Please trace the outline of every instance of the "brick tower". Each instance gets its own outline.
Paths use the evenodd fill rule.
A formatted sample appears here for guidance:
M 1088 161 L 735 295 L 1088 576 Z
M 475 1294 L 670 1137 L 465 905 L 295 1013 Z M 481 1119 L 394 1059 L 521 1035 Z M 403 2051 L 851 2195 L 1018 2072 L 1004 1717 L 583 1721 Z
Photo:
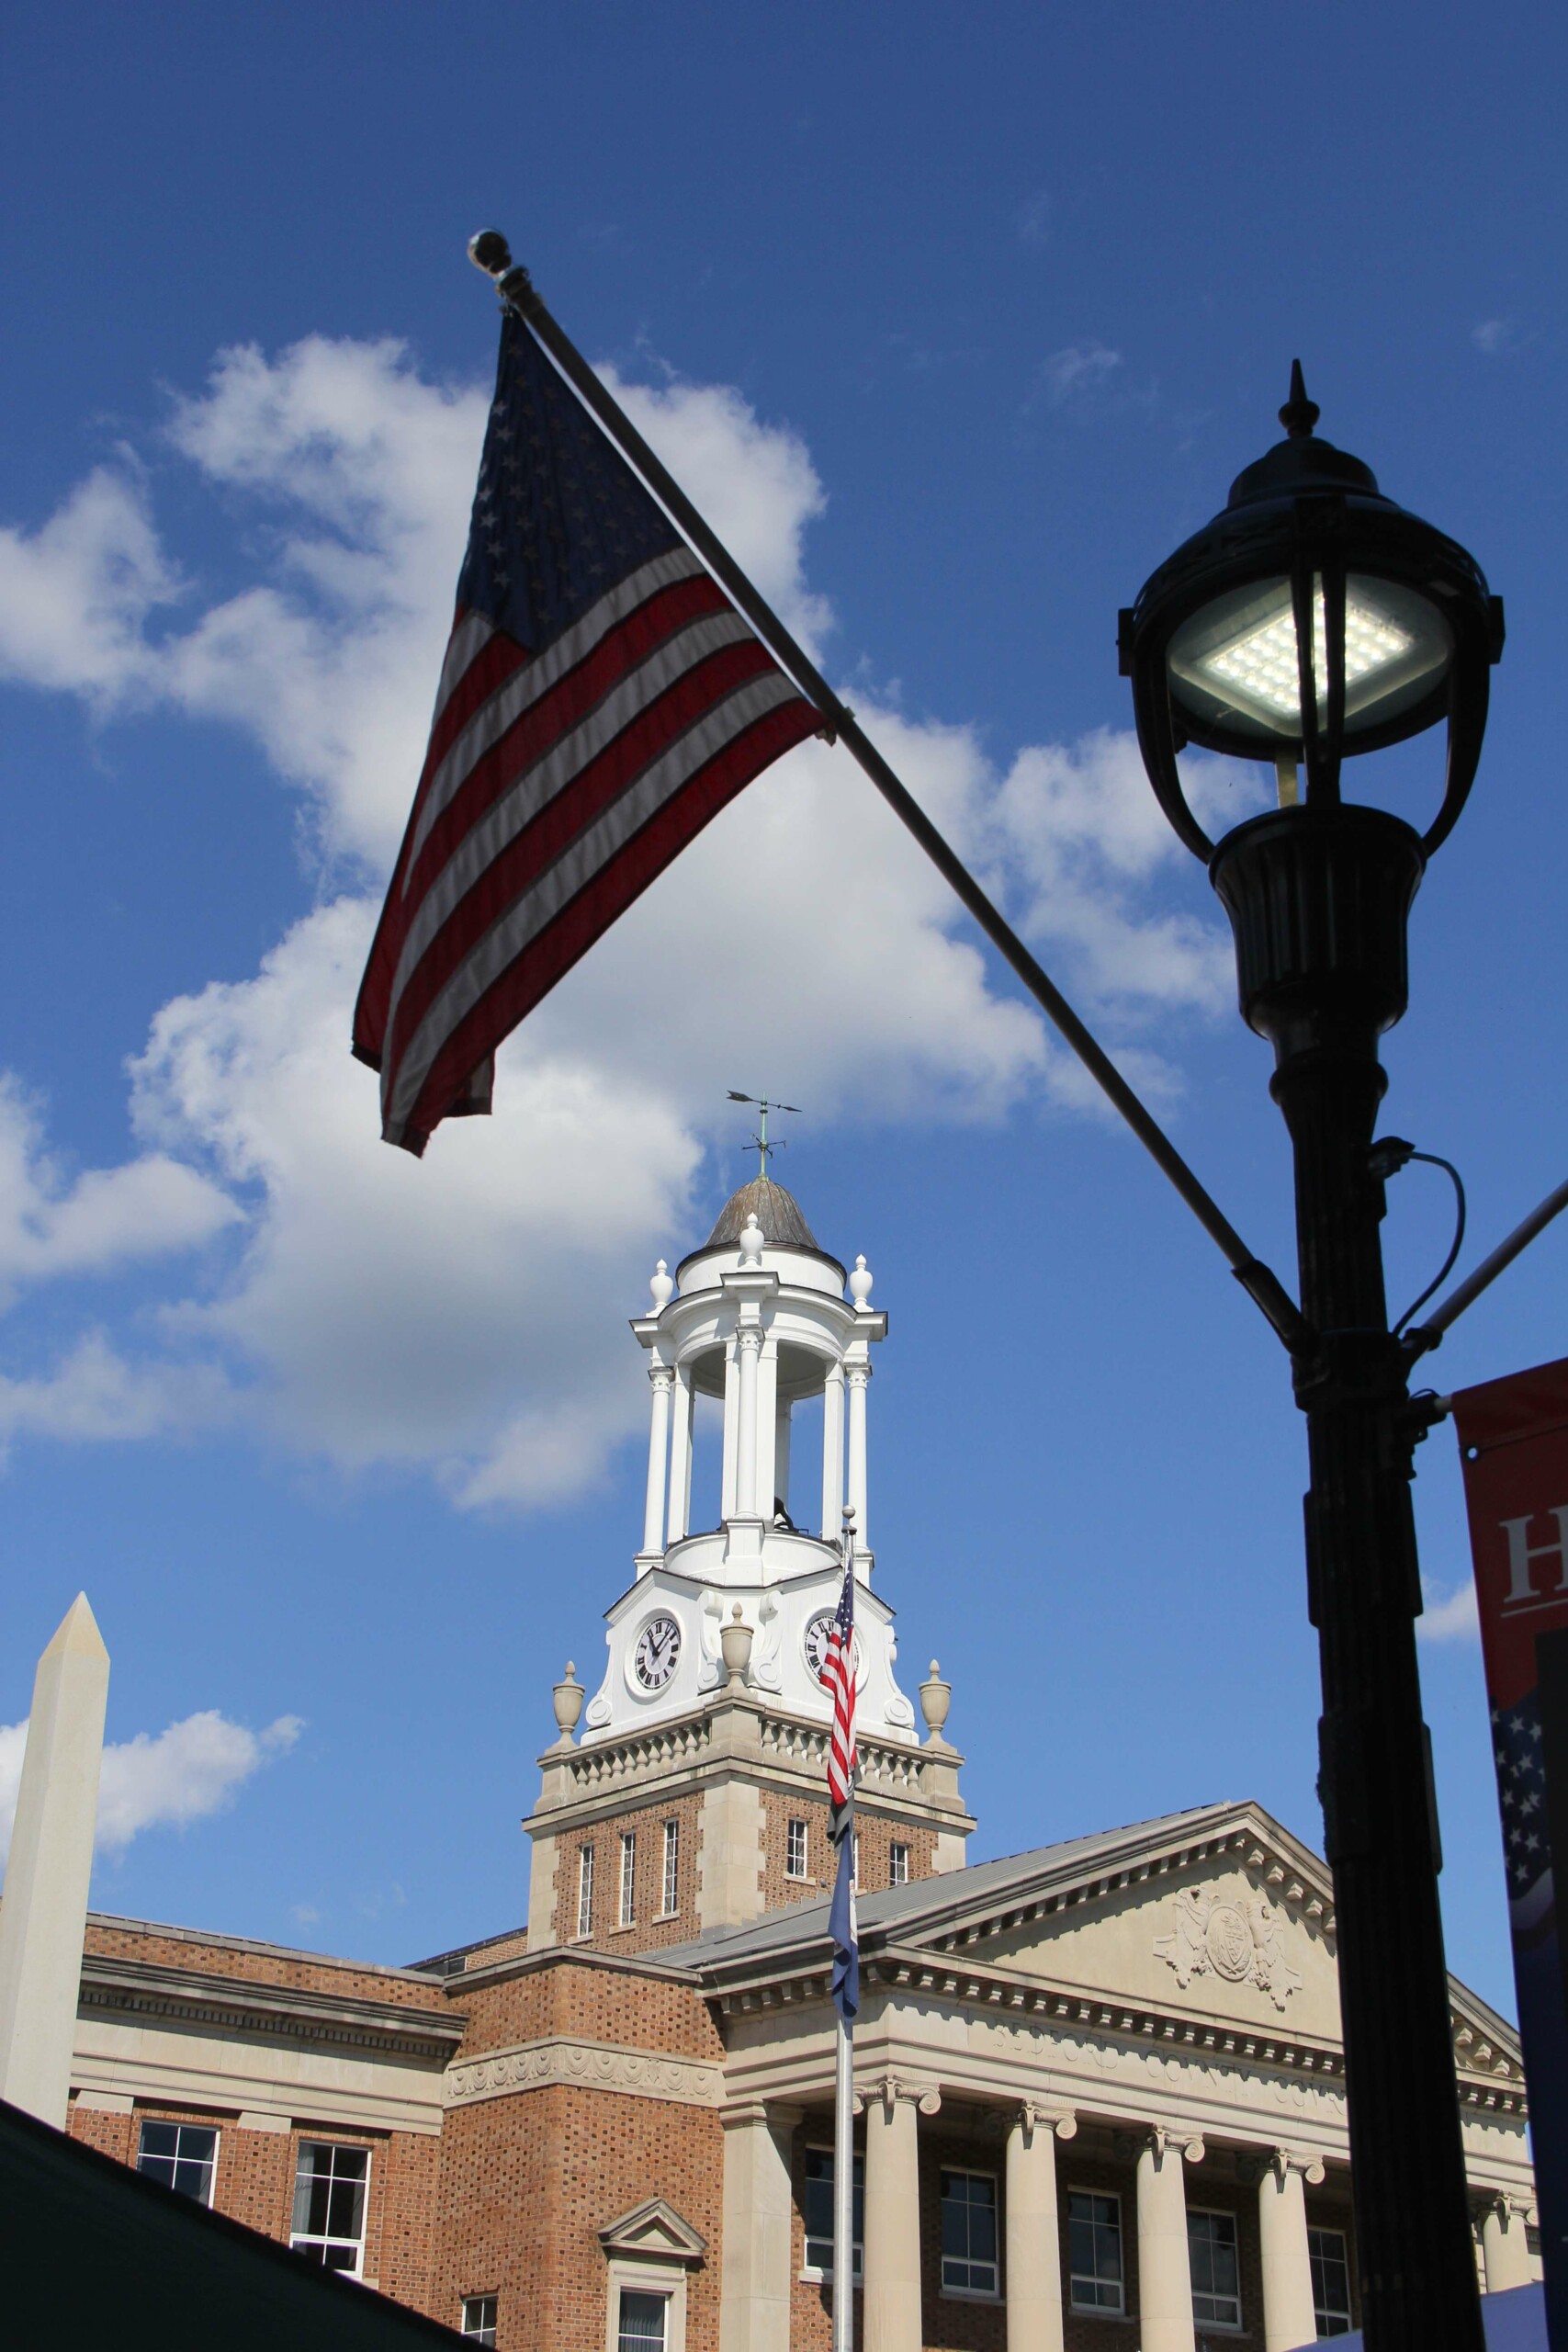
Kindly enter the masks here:
M 838 1541 L 846 1505 L 856 1527 L 860 1884 L 865 1891 L 961 1867 L 972 1823 L 957 1790 L 960 1758 L 942 1736 L 948 1691 L 935 1673 L 919 1690 L 927 1738 L 897 1679 L 893 1611 L 875 1589 L 867 1500 L 866 1412 L 872 1347 L 886 1336 L 863 1256 L 852 1273 L 819 1248 L 793 1196 L 769 1179 L 765 1171 L 732 1196 L 705 1244 L 669 1274 L 661 1260 L 650 1283 L 652 1310 L 631 1325 L 648 1356 L 652 1404 L 645 1524 L 633 1582 L 608 1608 L 604 1678 L 587 1704 L 571 1666 L 554 1693 L 559 1737 L 543 1758 L 540 1800 L 525 1825 L 532 1841 L 528 1951 L 584 1944 L 607 1952 L 652 1951 L 819 1894 L 829 1878 L 825 1757 L 829 1707 L 817 1670 L 843 1574 Z M 705 1413 L 721 1432 L 716 1493 L 694 1497 L 694 1463 L 707 1464 L 698 1426 Z M 820 1416 L 820 1483 L 791 1437 Z

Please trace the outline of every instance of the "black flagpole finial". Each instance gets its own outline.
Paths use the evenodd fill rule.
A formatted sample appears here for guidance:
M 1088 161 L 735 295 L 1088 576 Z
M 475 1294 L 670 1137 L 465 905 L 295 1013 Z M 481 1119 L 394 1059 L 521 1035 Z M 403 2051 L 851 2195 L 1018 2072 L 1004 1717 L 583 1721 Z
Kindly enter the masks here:
M 484 230 L 468 240 L 468 250 L 470 259 L 477 266 L 493 278 L 499 278 L 512 267 L 512 257 L 508 242 L 502 233 L 494 230 Z
M 1290 438 L 1306 437 L 1312 435 L 1321 413 L 1319 406 L 1307 397 L 1300 359 L 1293 359 L 1289 401 L 1278 413 Z

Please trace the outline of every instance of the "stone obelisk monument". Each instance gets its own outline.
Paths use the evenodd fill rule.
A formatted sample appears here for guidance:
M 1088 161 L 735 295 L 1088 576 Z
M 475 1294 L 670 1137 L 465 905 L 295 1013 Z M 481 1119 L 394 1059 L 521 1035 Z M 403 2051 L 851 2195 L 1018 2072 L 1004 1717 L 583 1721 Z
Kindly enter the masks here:
M 65 2125 L 96 1812 L 110 1660 L 85 1595 L 80 1593 L 39 1662 L 0 1917 L 0 2097 L 60 2130 Z

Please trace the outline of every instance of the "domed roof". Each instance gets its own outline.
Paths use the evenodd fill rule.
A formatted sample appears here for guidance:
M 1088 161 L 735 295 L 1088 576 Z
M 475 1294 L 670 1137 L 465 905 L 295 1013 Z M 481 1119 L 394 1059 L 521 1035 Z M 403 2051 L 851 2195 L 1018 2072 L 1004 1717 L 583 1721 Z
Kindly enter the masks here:
M 822 1253 L 793 1194 L 763 1175 L 747 1183 L 735 1193 L 723 1209 L 705 1247 L 708 1250 L 738 1246 L 750 1216 L 754 1214 L 767 1243 L 773 1248 L 804 1250 Z

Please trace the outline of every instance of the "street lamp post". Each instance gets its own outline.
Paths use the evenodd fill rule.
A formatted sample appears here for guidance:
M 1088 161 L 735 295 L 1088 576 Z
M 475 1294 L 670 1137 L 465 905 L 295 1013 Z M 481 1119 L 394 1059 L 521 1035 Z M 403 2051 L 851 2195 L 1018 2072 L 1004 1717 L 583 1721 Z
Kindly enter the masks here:
M 1308 1609 L 1319 1635 L 1323 1696 L 1319 1786 L 1335 1886 L 1358 2259 L 1368 2352 L 1483 2352 L 1436 1874 L 1440 1866 L 1428 1736 L 1421 1713 L 1414 1624 L 1421 1604 L 1411 1498 L 1412 1449 L 1427 1422 L 1407 1390 L 1411 1352 L 1389 1329 L 1380 1241 L 1386 1163 L 1372 1153 L 1373 1128 L 1385 1084 L 1377 1042 L 1407 1006 L 1406 920 L 1427 858 L 1453 826 L 1476 773 L 1502 609 L 1466 551 L 1381 494 L 1369 468 L 1319 438 L 1297 364 L 1281 421 L 1289 436 L 1237 478 L 1225 510 L 1156 570 L 1121 624 L 1122 670 L 1132 681 L 1142 753 L 1160 805 L 1185 844 L 1203 858 L 1234 928 L 1243 1017 L 1276 1048 L 1273 1091 L 1293 1143 L 1302 1306 L 1311 1331 L 1293 1357 L 1296 1397 L 1307 1417 L 1311 1484 L 1305 1502 Z M 1341 798 L 1344 760 L 1399 742 L 1447 718 L 1449 761 L 1442 803 L 1424 835 L 1398 816 Z M 1275 763 L 1279 805 L 1212 842 L 1184 797 L 1176 755 L 1187 745 Z

